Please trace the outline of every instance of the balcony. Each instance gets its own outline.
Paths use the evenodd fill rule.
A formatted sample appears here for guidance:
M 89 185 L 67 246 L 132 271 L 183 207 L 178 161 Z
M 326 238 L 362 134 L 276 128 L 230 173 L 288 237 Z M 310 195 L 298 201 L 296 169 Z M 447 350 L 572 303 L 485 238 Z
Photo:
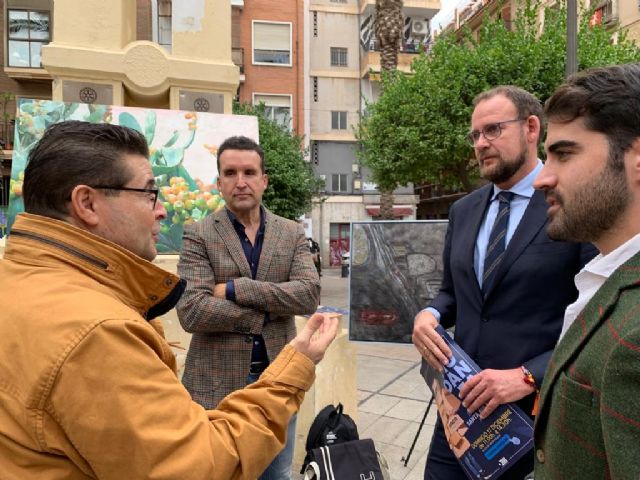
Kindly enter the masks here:
M 369 43 L 368 48 L 361 49 L 361 78 L 365 77 L 371 72 L 378 75 L 381 69 L 380 62 L 380 49 L 377 41 L 373 40 Z M 409 73 L 412 62 L 421 51 L 428 51 L 429 44 L 426 40 L 426 42 L 402 44 L 398 55 L 398 70 Z
M 7 67 L 6 65 L 3 69 L 5 74 L 10 78 L 17 81 L 52 81 L 52 77 L 46 69 L 42 68 L 33 68 L 11 67 Z
M 412 17 L 431 18 L 441 9 L 441 2 L 438 0 L 404 0 L 402 11 L 405 16 Z M 375 0 L 360 0 L 360 14 L 373 14 L 375 10 Z
M 240 71 L 240 74 L 243 78 L 244 74 L 244 48 L 235 47 L 233 48 L 232 49 L 232 60 L 235 65 L 239 67 Z

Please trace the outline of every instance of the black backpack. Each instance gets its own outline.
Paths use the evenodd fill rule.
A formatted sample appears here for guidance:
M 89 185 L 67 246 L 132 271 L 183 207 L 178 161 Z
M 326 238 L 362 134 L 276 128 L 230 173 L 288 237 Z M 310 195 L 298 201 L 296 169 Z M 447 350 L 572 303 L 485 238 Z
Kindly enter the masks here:
M 357 427 L 352 418 L 348 415 L 343 413 L 343 406 L 340 402 L 336 407 L 329 405 L 323 408 L 318 414 L 310 427 L 306 442 L 306 456 L 300 473 L 304 474 L 308 464 L 311 459 L 311 451 L 320 447 L 333 445 L 359 439 Z

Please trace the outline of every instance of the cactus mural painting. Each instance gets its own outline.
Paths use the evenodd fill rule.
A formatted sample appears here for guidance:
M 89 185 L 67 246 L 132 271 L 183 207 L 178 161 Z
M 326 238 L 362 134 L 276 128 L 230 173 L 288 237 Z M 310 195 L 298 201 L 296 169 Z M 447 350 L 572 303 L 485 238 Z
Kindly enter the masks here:
M 162 223 L 160 236 L 157 246 L 159 253 L 176 253 L 180 250 L 184 225 L 199 221 L 210 213 L 224 207 L 224 201 L 220 196 L 217 186 L 217 149 L 224 139 L 234 135 L 243 135 L 258 141 L 258 127 L 257 118 L 252 116 L 213 114 L 199 112 L 69 103 L 41 100 L 23 100 L 18 104 L 10 186 L 10 200 L 7 217 L 7 224 L 9 232 L 16 215 L 24 210 L 22 195 L 22 185 L 29 152 L 50 124 L 68 120 L 80 120 L 98 123 L 111 123 L 130 127 L 143 133 L 150 147 L 150 161 L 160 192 L 159 200 L 163 203 L 169 215 Z

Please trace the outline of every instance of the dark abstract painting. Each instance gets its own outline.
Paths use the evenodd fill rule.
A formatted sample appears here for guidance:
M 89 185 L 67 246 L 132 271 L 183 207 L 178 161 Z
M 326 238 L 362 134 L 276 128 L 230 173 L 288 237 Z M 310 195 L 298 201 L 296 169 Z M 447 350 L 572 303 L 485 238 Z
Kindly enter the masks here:
M 374 221 L 374 222 L 352 222 L 350 262 L 350 340 L 383 342 L 410 343 L 414 316 L 434 298 L 438 291 L 442 277 L 442 253 L 447 226 L 447 221 Z

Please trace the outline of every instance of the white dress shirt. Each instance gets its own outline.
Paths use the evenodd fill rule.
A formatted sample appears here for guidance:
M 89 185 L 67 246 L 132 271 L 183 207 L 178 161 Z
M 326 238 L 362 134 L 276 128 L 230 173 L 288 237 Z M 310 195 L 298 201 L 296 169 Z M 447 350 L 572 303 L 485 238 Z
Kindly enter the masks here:
M 583 268 L 575 277 L 575 284 L 579 294 L 578 299 L 572 304 L 568 306 L 565 312 L 563 327 L 558 342 L 563 336 L 587 304 L 614 271 L 636 254 L 640 249 L 640 233 L 621 245 L 607 255 L 599 254 L 588 263 Z

